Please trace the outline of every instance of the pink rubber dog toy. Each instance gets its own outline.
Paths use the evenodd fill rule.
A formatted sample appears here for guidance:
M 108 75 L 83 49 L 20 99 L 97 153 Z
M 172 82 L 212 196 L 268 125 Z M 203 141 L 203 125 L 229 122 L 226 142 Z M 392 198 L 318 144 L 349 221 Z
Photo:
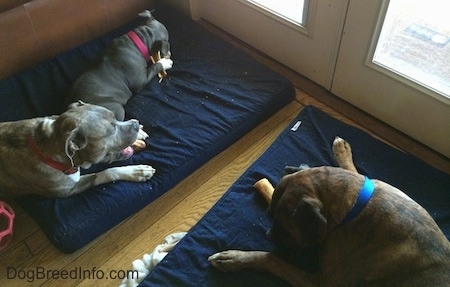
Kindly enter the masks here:
M 13 210 L 9 205 L 2 201 L 0 201 L 0 251 L 4 250 L 8 245 L 11 242 L 13 233 L 13 225 L 15 214 Z

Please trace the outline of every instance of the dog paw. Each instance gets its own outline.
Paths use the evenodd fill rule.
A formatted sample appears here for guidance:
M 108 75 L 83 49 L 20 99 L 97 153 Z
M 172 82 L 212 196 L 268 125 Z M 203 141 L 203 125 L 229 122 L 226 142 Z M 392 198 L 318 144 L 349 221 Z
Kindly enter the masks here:
M 345 169 L 350 170 L 356 171 L 356 168 L 354 166 L 352 156 L 352 152 L 350 144 L 346 141 L 338 136 L 334 139 L 332 148 L 336 161 L 338 162 L 339 166 Z
M 337 161 L 340 162 L 340 160 L 345 160 L 352 157 L 351 147 L 349 143 L 343 139 L 338 136 L 337 135 L 333 142 L 333 148 L 332 146 L 333 153 Z
M 152 166 L 146 165 L 128 165 L 130 166 L 125 166 L 113 168 L 108 169 L 109 172 L 114 174 L 115 180 L 122 180 L 140 182 L 150 180 L 156 171 Z
M 222 271 L 236 271 L 243 268 L 242 265 L 246 265 L 242 262 L 244 257 L 241 251 L 229 250 L 231 251 L 225 251 L 217 253 L 209 257 L 208 260 L 213 266 Z
M 268 253 L 260 251 L 247 251 L 231 250 L 220 252 L 209 257 L 208 260 L 213 266 L 222 271 L 235 271 L 240 270 L 246 268 L 258 268 L 261 262 L 263 264 L 264 259 Z
M 146 165 L 130 165 L 128 166 L 113 167 L 104 170 L 96 174 L 96 176 L 94 184 L 97 185 L 109 182 L 112 182 L 120 180 L 128 181 L 141 182 L 145 181 L 150 180 L 156 171 L 152 166 Z
M 159 63 L 162 65 L 163 69 L 163 70 L 167 70 L 172 68 L 173 64 L 173 61 L 171 59 L 165 58 L 161 58 L 163 59 L 158 60 L 158 64 Z
M 335 157 L 340 156 L 346 156 L 351 155 L 351 147 L 349 143 L 340 137 L 338 136 L 336 136 L 333 142 L 333 152 L 335 156 Z
M 133 169 L 132 172 L 132 180 L 135 181 L 146 181 L 151 179 L 155 173 L 156 171 L 152 166 L 146 165 L 136 165 L 132 166 L 128 166 Z

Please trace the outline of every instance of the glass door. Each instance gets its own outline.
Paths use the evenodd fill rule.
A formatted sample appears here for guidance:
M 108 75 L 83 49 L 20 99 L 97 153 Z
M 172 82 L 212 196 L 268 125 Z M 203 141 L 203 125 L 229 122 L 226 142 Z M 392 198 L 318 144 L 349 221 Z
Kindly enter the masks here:
M 291 22 L 295 25 L 306 27 L 306 23 L 308 7 L 309 0 L 283 0 L 279 1 L 267 0 L 247 0 L 248 2 L 260 7 L 270 13 L 274 14 L 278 17 L 287 21 Z
M 334 94 L 450 158 L 450 26 L 450 1 L 444 0 L 282 0 L 275 1 L 267 0 L 190 0 L 195 1 L 199 16 L 214 24 L 322 86 Z
M 390 1 L 383 23 L 380 36 L 376 45 L 373 58 L 373 63 L 383 68 L 400 75 L 409 81 L 416 83 L 434 91 L 445 97 L 450 97 L 450 20 L 449 16 L 450 8 L 450 2 L 442 0 L 429 0 L 425 2 L 421 0 L 412 0 L 408 1 Z
M 336 62 L 336 58 L 339 47 L 339 41 L 342 31 L 348 0 L 253 0 L 206 0 L 208 1 L 198 1 L 199 16 L 203 18 L 233 35 L 317 83 L 329 89 L 331 84 Z
M 350 1 L 339 54 L 331 91 L 335 94 L 448 157 L 450 157 L 450 20 L 448 16 L 450 9 L 450 2 L 443 0 L 390 0 L 362 0 Z

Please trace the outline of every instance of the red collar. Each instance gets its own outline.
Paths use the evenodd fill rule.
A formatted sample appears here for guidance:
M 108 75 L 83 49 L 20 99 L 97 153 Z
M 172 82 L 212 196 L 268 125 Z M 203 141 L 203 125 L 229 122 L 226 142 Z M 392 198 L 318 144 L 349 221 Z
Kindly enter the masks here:
M 39 148 L 36 144 L 32 136 L 30 135 L 28 139 L 28 142 L 31 149 L 34 153 L 42 162 L 51 167 L 55 169 L 63 172 L 64 174 L 69 175 L 76 173 L 79 169 L 78 167 L 70 166 L 68 166 L 59 162 L 53 160 L 43 155 Z
M 148 61 L 150 60 L 150 55 L 148 50 L 146 46 L 143 42 L 134 31 L 129 31 L 127 34 L 128 38 L 129 37 L 139 50 L 144 58 Z

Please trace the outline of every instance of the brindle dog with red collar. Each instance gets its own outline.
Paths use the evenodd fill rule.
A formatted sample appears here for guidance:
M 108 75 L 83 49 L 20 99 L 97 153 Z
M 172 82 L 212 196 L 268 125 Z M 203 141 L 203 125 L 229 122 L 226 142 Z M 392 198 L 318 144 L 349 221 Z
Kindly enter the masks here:
M 427 286 L 450 286 L 450 243 L 427 211 L 397 188 L 378 180 L 372 180 L 374 189 L 371 197 L 366 198 L 364 208 L 345 224 L 341 223 L 347 215 L 358 203 L 365 177 L 357 173 L 353 163 L 350 145 L 341 138 L 336 138 L 333 144 L 333 152 L 341 168 L 321 167 L 304 169 L 285 176 L 275 189 L 269 209 L 274 221 L 270 236 L 276 245 L 289 250 L 294 254 L 314 246 L 318 247 L 318 256 L 319 266 L 317 272 L 307 273 L 282 259 L 275 254 L 259 251 L 240 251 L 234 250 L 217 253 L 209 258 L 211 264 L 223 271 L 235 271 L 248 268 L 269 272 L 285 280 L 294 286 L 394 286 L 398 287 Z
M 120 180 L 134 181 L 139 182 L 148 180 L 153 176 L 155 169 L 148 165 L 133 165 L 112 167 L 96 173 L 80 174 L 80 168 L 87 169 L 93 164 L 125 160 L 133 155 L 133 151 L 130 146 L 138 138 L 140 124 L 137 120 L 120 121 L 116 120 L 113 112 L 101 106 L 86 104 L 81 101 L 70 105 L 67 111 L 60 115 L 0 123 L 0 196 L 14 197 L 30 194 L 36 194 L 48 197 L 66 197 L 82 192 L 90 187 L 109 182 Z

